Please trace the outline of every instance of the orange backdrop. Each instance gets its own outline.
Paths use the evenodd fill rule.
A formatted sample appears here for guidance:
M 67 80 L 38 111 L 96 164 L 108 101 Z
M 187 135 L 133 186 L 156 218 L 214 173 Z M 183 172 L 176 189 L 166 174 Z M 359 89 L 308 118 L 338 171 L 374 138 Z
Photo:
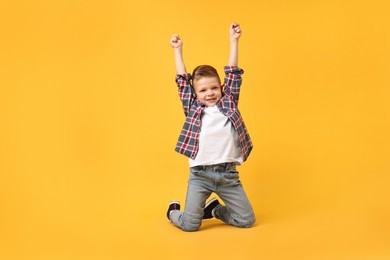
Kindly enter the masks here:
M 152 1 L 96 0 L 25 1 L 18 0 L 0 2 L 0 259 L 198 259 L 206 254 L 214 259 L 389 259 L 389 223 L 390 123 L 389 111 L 390 3 L 381 0 L 279 1 Z M 239 168 L 244 185 L 256 211 L 258 222 L 254 228 L 246 230 L 231 228 L 211 220 L 197 233 L 183 233 L 168 223 L 164 214 L 170 199 L 179 199 L 184 202 L 188 169 L 188 159 L 174 152 L 174 146 L 184 119 L 174 81 L 175 72 L 173 53 L 168 41 L 173 33 L 180 33 L 184 42 L 184 58 L 189 71 L 199 64 L 211 64 L 221 71 L 228 58 L 228 26 L 234 20 L 242 25 L 239 65 L 245 70 L 240 106 L 255 147 L 248 161 Z

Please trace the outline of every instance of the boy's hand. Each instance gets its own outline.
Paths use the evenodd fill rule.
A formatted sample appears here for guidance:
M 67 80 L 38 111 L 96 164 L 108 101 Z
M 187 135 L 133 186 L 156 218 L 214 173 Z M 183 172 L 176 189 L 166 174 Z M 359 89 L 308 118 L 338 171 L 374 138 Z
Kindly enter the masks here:
M 238 41 L 241 36 L 242 32 L 239 24 L 234 22 L 230 25 L 229 31 L 230 33 L 230 49 L 228 63 L 229 66 L 238 66 Z
M 182 47 L 183 42 L 182 41 L 179 35 L 175 34 L 173 35 L 172 36 L 170 41 L 170 45 L 174 48 L 178 48 Z
M 234 22 L 230 25 L 230 39 L 232 40 L 236 40 L 234 39 L 238 40 L 241 36 L 242 32 L 239 24 Z
M 184 64 L 182 52 L 182 47 L 183 43 L 179 35 L 175 34 L 173 34 L 170 41 L 170 45 L 172 46 L 174 51 L 175 59 L 176 70 L 177 74 L 185 74 L 186 72 L 185 64 Z

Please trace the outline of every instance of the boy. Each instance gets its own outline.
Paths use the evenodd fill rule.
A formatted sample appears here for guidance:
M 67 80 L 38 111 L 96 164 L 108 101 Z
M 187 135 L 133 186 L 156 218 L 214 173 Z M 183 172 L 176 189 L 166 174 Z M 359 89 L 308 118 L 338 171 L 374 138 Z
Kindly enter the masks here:
M 226 75 L 222 86 L 217 72 L 213 67 L 206 65 L 197 66 L 192 75 L 186 72 L 182 54 L 182 41 L 179 35 L 173 35 L 170 42 L 174 50 L 176 70 L 177 74 L 176 80 L 186 119 L 175 150 L 189 158 L 190 170 L 185 208 L 184 212 L 180 211 L 180 202 L 171 200 L 167 213 L 168 219 L 175 225 L 185 231 L 196 231 L 200 228 L 202 220 L 214 217 L 228 224 L 240 227 L 251 227 L 255 221 L 254 212 L 240 181 L 236 165 L 242 164 L 248 157 L 252 149 L 252 143 L 237 106 L 242 78 L 243 70 L 238 67 L 238 41 L 242 33 L 240 27 L 237 23 L 232 23 L 229 28 L 230 34 L 230 51 L 228 64 L 224 69 Z M 216 198 L 206 201 L 213 191 L 223 200 L 225 206 L 221 205 Z

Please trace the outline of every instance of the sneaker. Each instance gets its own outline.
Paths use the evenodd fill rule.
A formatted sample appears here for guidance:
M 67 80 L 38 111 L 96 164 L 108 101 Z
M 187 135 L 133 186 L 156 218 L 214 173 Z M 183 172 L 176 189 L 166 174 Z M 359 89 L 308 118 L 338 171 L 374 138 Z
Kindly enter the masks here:
M 209 219 L 214 217 L 214 215 L 212 213 L 216 206 L 220 205 L 220 204 L 217 198 L 211 198 L 206 204 L 204 208 L 204 214 L 203 219 Z
M 167 216 L 170 221 L 170 212 L 173 210 L 180 210 L 180 202 L 178 201 L 171 201 L 168 208 L 167 215 Z

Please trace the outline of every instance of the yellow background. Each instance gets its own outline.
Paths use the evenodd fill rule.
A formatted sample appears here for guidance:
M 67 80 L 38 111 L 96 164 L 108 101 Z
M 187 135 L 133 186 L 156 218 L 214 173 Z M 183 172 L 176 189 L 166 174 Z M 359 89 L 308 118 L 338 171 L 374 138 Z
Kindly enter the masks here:
M 299 0 L 255 1 L 117 1 L 113 0 L 87 1 L 17 1 L 0 2 L 0 259 L 41 259 L 45 260 L 80 259 L 330 259 L 390 259 L 390 194 L 389 190 L 390 156 L 390 90 L 389 72 L 390 66 L 390 3 L 384 0 L 318 1 Z M 174 83 L 175 67 L 169 40 L 172 33 L 179 33 L 184 41 L 183 52 L 188 71 L 200 64 L 212 64 L 222 73 L 228 54 L 228 26 L 233 21 L 239 22 L 243 30 L 239 64 L 245 71 L 240 106 L 255 147 L 248 161 L 238 170 L 259 219 L 252 229 L 239 229 L 227 226 L 215 220 L 207 220 L 198 233 L 185 233 L 169 224 L 165 215 L 169 200 L 178 199 L 184 203 L 188 170 L 187 159 L 173 151 L 184 117 Z

